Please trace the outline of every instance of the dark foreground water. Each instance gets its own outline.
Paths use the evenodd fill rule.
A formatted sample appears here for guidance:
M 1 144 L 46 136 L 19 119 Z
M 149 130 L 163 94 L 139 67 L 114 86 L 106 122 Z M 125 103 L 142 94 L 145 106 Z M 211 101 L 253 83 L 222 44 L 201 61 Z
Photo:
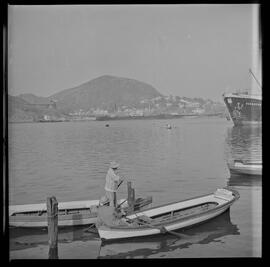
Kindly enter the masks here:
M 261 159 L 262 145 L 261 127 L 233 127 L 232 123 L 220 118 L 185 118 L 187 119 L 116 121 L 104 122 L 100 121 L 80 122 L 9 124 L 9 186 L 10 204 L 28 204 L 45 202 L 48 196 L 54 195 L 59 202 L 90 199 L 98 199 L 103 195 L 104 180 L 110 161 L 114 160 L 120 163 L 120 171 L 126 179 L 132 181 L 137 196 L 153 195 L 153 205 L 164 204 L 168 202 L 185 199 L 212 192 L 219 188 L 229 185 L 240 192 L 240 199 L 234 203 L 229 212 L 201 225 L 185 230 L 187 237 L 179 239 L 170 234 L 159 236 L 135 239 L 107 244 L 101 246 L 97 235 L 85 232 L 86 227 L 60 229 L 58 250 L 59 258 L 146 258 L 221 257 L 261 257 L 262 221 L 262 181 L 261 177 L 230 176 L 226 161 L 230 158 Z M 10 258 L 48 258 L 47 229 L 22 229 L 10 229 Z M 122 184 L 119 191 L 119 198 L 126 197 L 126 185 Z M 172 124 L 172 129 L 166 129 L 166 123 Z M 108 122 L 110 127 L 104 127 Z

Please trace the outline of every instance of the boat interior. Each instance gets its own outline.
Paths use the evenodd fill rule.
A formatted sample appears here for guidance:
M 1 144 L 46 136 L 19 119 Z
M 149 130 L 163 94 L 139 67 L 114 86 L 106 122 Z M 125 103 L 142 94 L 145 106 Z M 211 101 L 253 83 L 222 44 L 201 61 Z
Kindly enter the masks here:
M 169 223 L 176 221 L 187 216 L 203 213 L 208 211 L 214 208 L 219 205 L 218 202 L 212 202 L 208 202 L 202 203 L 184 208 L 173 210 L 163 213 L 152 216 L 148 216 L 144 214 L 139 216 L 138 217 L 135 213 L 135 218 L 131 219 L 127 218 L 125 220 L 126 224 L 124 225 L 125 224 L 118 225 L 122 228 L 123 227 L 141 227 L 146 226 L 150 224 L 157 225 Z M 116 226 L 111 226 L 114 228 L 119 228 Z

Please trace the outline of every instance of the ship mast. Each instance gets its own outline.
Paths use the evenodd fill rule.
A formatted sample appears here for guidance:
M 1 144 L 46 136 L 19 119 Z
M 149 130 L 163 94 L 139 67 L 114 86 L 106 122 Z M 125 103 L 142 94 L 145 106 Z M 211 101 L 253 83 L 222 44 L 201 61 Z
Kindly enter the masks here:
M 262 60 L 261 55 L 262 51 L 261 46 L 261 24 L 260 20 L 261 12 L 261 6 L 258 4 L 254 4 L 256 5 L 252 5 L 252 65 L 249 70 L 253 78 L 251 82 L 251 90 L 253 90 L 256 92 L 260 87 L 260 91 L 262 89 L 262 85 L 261 84 L 262 80 L 261 73 L 262 69 L 261 60 Z M 251 70 L 252 68 L 253 72 Z M 254 74 L 255 72 L 256 76 Z
M 260 87 L 262 88 L 261 84 L 259 82 L 256 78 L 251 69 L 249 69 L 249 71 L 252 75 L 255 80 Z

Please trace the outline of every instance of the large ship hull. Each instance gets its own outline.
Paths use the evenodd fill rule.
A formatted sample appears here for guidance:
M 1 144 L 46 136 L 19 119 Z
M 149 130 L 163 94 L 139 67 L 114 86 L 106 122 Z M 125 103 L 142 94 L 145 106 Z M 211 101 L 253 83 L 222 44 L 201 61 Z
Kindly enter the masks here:
M 251 125 L 253 124 L 257 125 L 262 123 L 261 108 L 262 102 L 262 98 L 260 95 L 256 95 L 242 94 L 230 93 L 232 94 L 225 94 L 223 95 L 224 101 L 229 112 L 231 118 L 235 126 L 236 125 Z

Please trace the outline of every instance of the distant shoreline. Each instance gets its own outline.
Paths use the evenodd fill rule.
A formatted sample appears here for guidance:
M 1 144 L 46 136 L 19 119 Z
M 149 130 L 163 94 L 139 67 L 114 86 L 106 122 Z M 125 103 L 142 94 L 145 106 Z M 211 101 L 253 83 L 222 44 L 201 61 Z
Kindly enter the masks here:
M 157 115 L 141 116 L 117 116 L 113 117 L 107 116 L 99 116 L 94 119 L 87 119 L 83 118 L 79 119 L 56 120 L 50 120 L 30 121 L 31 120 L 23 121 L 8 121 L 8 123 L 48 123 L 67 122 L 79 122 L 83 121 L 87 122 L 92 121 L 110 121 L 115 120 L 113 121 L 120 120 L 153 120 L 157 119 L 161 120 L 168 119 L 177 119 L 181 118 L 190 117 L 194 118 L 194 117 L 198 118 L 207 117 L 220 117 L 225 118 L 225 115 L 222 113 L 216 113 L 212 114 L 184 114 L 178 115 L 164 114 Z
M 173 119 L 187 117 L 204 117 L 217 116 L 221 116 L 225 115 L 223 113 L 207 114 L 195 114 L 191 113 L 193 114 L 179 114 L 175 115 L 169 114 L 149 115 L 150 116 L 121 116 L 123 117 L 117 116 L 113 117 L 109 116 L 104 116 L 96 117 L 97 122 L 98 121 L 117 120 L 132 120 L 136 119 L 137 120 L 142 119 L 140 120 L 153 119 Z

